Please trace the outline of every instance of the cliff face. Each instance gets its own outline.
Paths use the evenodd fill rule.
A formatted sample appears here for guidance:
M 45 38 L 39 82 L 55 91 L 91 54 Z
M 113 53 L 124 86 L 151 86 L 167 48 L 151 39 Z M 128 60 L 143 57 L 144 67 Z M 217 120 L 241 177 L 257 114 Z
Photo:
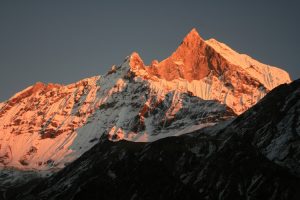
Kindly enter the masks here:
M 144 67 L 147 72 L 147 76 L 154 76 L 158 78 L 158 85 L 167 85 L 173 89 L 193 92 L 194 95 L 206 100 L 215 99 L 233 109 L 235 113 L 239 114 L 248 109 L 258 101 L 268 92 L 278 85 L 285 83 L 289 83 L 291 80 L 288 74 L 284 71 L 278 68 L 268 66 L 257 61 L 248 56 L 235 52 L 227 46 L 213 39 L 204 41 L 194 28 L 184 39 L 176 51 L 168 58 L 160 62 L 154 61 L 150 66 Z M 175 87 L 180 84 L 180 88 Z
M 88 78 L 67 86 L 52 84 L 38 83 L 17 94 L 7 101 L 0 104 L 0 166 L 11 166 L 24 169 L 34 169 L 47 170 L 53 168 L 62 168 L 67 164 L 77 158 L 96 144 L 102 136 L 114 141 L 125 140 L 140 142 L 151 142 L 165 137 L 181 135 L 191 131 L 214 125 L 232 118 L 248 109 L 257 102 L 276 85 L 290 81 L 288 75 L 282 70 L 260 64 L 252 59 L 248 67 L 242 62 L 235 61 L 244 57 L 232 50 L 228 53 L 225 47 L 218 43 L 203 40 L 194 28 L 185 38 L 176 51 L 168 58 L 161 62 L 153 61 L 150 66 L 146 66 L 138 54 L 134 53 L 125 59 L 124 63 L 118 66 L 114 66 L 106 75 Z M 234 54 L 234 58 L 230 59 L 230 54 Z
M 184 39 L 180 45 L 174 53 L 170 57 L 155 65 L 149 67 L 148 70 L 150 73 L 168 81 L 181 78 L 189 81 L 196 80 L 200 80 L 208 76 L 211 70 L 218 74 L 222 74 L 224 71 L 224 64 L 220 63 L 212 63 L 219 60 L 218 56 L 205 42 L 199 35 L 194 28 Z
M 199 130 L 177 137 L 166 138 L 150 143 L 137 143 L 126 141 L 113 142 L 106 140 L 102 140 L 77 160 L 51 177 L 37 181 L 6 193 L 7 199 L 57 199 L 61 200 L 68 199 L 192 199 L 280 199 L 284 200 L 300 198 L 299 188 L 300 184 L 299 130 L 300 126 L 300 79 L 290 84 L 281 85 L 273 90 L 260 102 L 243 114 L 239 116 L 228 125 L 222 128 L 211 127 Z

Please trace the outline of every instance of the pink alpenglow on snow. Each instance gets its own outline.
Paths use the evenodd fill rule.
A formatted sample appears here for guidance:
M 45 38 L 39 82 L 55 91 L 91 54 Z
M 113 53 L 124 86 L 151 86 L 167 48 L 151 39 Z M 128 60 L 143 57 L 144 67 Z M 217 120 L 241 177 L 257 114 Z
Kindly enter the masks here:
M 55 168 L 62 168 L 68 163 L 77 158 L 96 144 L 100 137 L 105 136 L 114 142 L 122 139 L 139 142 L 150 142 L 164 137 L 173 136 L 189 133 L 195 130 L 214 125 L 232 118 L 242 113 L 255 104 L 272 89 L 277 86 L 291 81 L 288 74 L 284 71 L 278 68 L 263 64 L 246 55 L 237 53 L 228 46 L 213 39 L 205 41 L 194 28 L 184 39 L 178 48 L 171 56 L 160 62 L 155 60 L 147 67 L 137 53 L 132 53 L 120 66 L 114 66 L 106 75 L 91 77 L 70 85 L 46 84 L 38 83 L 18 93 L 6 102 L 0 103 L 0 166 L 28 169 L 48 170 Z

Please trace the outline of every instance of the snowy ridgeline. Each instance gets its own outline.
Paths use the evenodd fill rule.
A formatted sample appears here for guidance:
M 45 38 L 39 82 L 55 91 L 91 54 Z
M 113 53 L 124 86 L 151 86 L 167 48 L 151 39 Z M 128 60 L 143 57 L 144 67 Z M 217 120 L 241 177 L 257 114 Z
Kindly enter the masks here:
M 244 56 L 223 47 L 201 39 L 198 33 L 193 33 L 192 37 L 188 35 L 183 44 L 179 47 L 180 53 L 175 57 L 168 58 L 168 64 L 175 65 L 180 72 L 178 77 L 174 76 L 172 80 L 165 79 L 163 74 L 156 72 L 155 66 L 166 67 L 157 62 L 153 62 L 153 66 L 145 66 L 138 54 L 134 53 L 126 59 L 122 65 L 113 67 L 106 75 L 88 78 L 67 86 L 38 83 L 18 93 L 6 102 L 0 104 L 0 165 L 10 167 L 45 170 L 58 168 L 62 168 L 91 148 L 104 136 L 113 141 L 126 140 L 138 142 L 151 142 L 165 137 L 181 135 L 220 123 L 232 118 L 248 109 L 261 99 L 268 91 L 277 85 L 290 81 L 287 74 L 281 70 L 268 67 L 247 57 L 247 65 L 243 62 Z M 222 73 L 212 70 L 208 70 L 208 74 L 200 79 L 189 80 L 181 77 L 182 69 L 191 67 L 184 57 L 195 51 L 200 52 L 191 60 L 196 60 L 196 63 L 207 62 L 206 67 L 222 63 L 225 67 Z M 211 51 L 209 56 L 202 50 L 203 45 Z M 190 39 L 195 39 L 202 47 L 189 44 L 194 42 Z M 212 62 L 205 58 L 214 55 Z M 253 72 L 254 67 L 258 74 Z M 188 77 L 196 77 L 192 74 Z M 282 75 L 283 79 L 277 79 Z
M 235 113 L 225 105 L 213 100 L 204 100 L 190 93 L 170 88 L 159 89 L 155 84 L 142 79 L 134 74 L 127 61 L 106 76 L 93 77 L 71 85 L 51 87 L 44 85 L 34 86 L 25 90 L 12 98 L 5 104 L 0 113 L 1 119 L 0 125 L 3 131 L 0 137 L 2 143 L 0 151 L 0 161 L 2 165 L 18 167 L 24 169 L 38 169 L 61 168 L 80 156 L 98 142 L 103 134 L 107 135 L 110 140 L 117 141 L 122 139 L 140 142 L 149 142 L 169 136 L 176 136 L 209 126 L 233 117 Z

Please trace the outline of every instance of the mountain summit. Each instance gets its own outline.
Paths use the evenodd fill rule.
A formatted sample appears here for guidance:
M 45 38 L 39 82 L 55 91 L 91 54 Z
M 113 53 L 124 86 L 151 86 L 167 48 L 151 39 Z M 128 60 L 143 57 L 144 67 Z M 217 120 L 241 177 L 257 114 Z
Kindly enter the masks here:
M 194 28 L 184 39 L 180 45 L 174 53 L 168 58 L 164 60 L 155 66 L 150 66 L 149 71 L 153 74 L 161 78 L 165 79 L 169 81 L 176 79 L 181 78 L 185 79 L 189 81 L 195 80 L 199 80 L 209 75 L 209 74 L 212 69 L 208 60 L 209 58 L 209 53 L 207 49 L 207 45 L 204 40 L 203 40 Z
M 206 100 L 217 100 L 233 109 L 235 113 L 240 114 L 252 106 L 268 92 L 278 85 L 291 82 L 291 80 L 287 72 L 278 68 L 269 66 L 261 63 L 244 54 L 239 54 L 227 46 L 213 39 L 206 41 L 201 38 L 195 28 L 191 30 L 177 49 L 171 56 L 160 62 L 155 61 L 149 66 L 145 67 L 141 60 L 139 65 L 143 67 L 135 74 L 139 74 L 143 77 L 151 77 L 152 83 L 158 83 L 158 85 L 166 85 L 161 88 L 168 88 L 175 90 L 189 91 L 194 95 Z
M 145 65 L 138 53 L 134 52 L 126 58 L 123 64 L 111 68 L 106 75 L 91 77 L 69 85 L 44 84 L 39 83 L 20 92 L 7 101 L 0 104 L 0 165 L 25 169 L 32 169 L 47 170 L 53 168 L 62 168 L 80 156 L 96 144 L 101 139 L 105 138 L 112 141 L 125 140 L 140 142 L 149 142 L 170 136 L 177 136 L 207 127 L 224 123 L 242 113 L 254 105 L 273 88 L 280 84 L 291 82 L 288 74 L 283 70 L 263 64 L 245 55 L 240 54 L 234 51 L 227 46 L 215 40 L 204 41 L 194 28 L 184 39 L 178 48 L 171 56 L 160 62 L 154 60 L 149 66 Z

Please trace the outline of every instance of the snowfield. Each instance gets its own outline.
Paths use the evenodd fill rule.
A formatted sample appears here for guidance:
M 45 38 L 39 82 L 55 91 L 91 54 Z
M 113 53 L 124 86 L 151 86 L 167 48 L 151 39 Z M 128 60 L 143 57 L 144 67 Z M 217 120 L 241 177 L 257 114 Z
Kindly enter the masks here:
M 192 30 L 186 37 L 183 42 L 171 56 L 161 62 L 154 61 L 150 66 L 146 66 L 138 54 L 134 53 L 127 57 L 121 65 L 113 67 L 106 75 L 91 77 L 69 85 L 48 84 L 38 83 L 18 93 L 7 101 L 0 104 L 0 166 L 9 167 L 14 167 L 26 170 L 39 169 L 37 170 L 61 169 L 90 149 L 104 137 L 112 141 L 126 140 L 137 142 L 151 142 L 165 137 L 182 135 L 229 120 L 244 112 L 255 104 L 273 88 L 280 84 L 290 82 L 290 78 L 286 72 L 277 68 L 262 64 L 247 56 L 237 53 L 225 45 L 214 40 L 204 41 L 196 31 Z

